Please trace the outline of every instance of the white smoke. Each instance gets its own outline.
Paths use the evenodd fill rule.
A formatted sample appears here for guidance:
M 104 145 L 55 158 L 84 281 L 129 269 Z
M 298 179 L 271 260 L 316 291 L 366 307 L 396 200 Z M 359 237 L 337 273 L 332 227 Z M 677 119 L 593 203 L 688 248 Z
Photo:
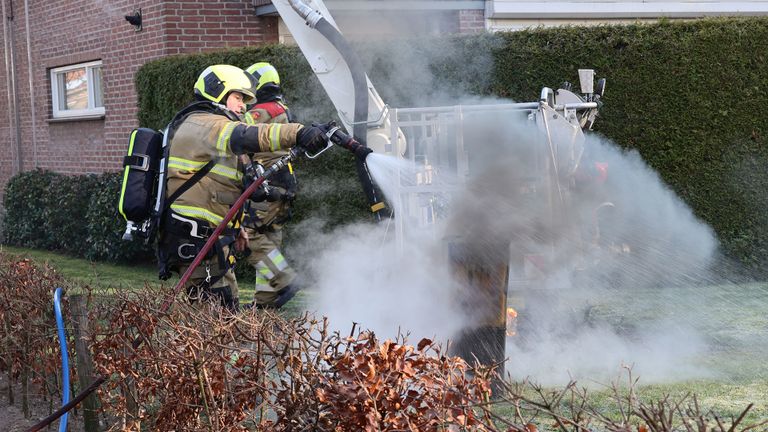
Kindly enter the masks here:
M 552 203 L 541 194 L 532 194 L 520 181 L 530 173 L 531 151 L 541 141 L 536 126 L 508 112 L 471 118 L 464 135 L 472 173 L 465 186 L 456 190 L 443 204 L 450 208 L 449 216 L 432 227 L 405 225 L 398 244 L 394 220 L 381 224 L 357 224 L 326 233 L 315 225 L 304 230 L 312 259 L 307 259 L 317 291 L 314 309 L 342 331 L 355 322 L 386 337 L 409 332 L 415 337 L 456 338 L 461 330 L 472 323 L 472 312 L 461 309 L 462 285 L 456 279 L 447 256 L 448 242 L 458 236 L 477 253 L 493 253 L 490 248 L 502 238 L 511 244 L 512 298 L 523 297 L 516 337 L 507 338 L 508 372 L 516 379 L 530 377 L 544 383 L 562 383 L 571 378 L 610 379 L 624 364 L 632 364 L 645 382 L 706 376 L 707 372 L 693 361 L 709 348 L 688 314 L 674 316 L 666 301 L 634 296 L 648 288 L 673 290 L 677 286 L 704 279 L 717 243 L 710 229 L 699 221 L 636 153 L 622 151 L 607 141 L 594 136 L 588 139 L 583 160 L 586 186 L 573 188 L 562 211 L 569 214 L 552 224 Z M 414 168 L 396 158 L 374 155 L 368 159 L 372 174 L 392 205 L 396 205 L 396 172 L 415 179 Z M 602 245 L 593 239 L 594 209 L 610 201 L 612 214 L 601 219 Z M 621 317 L 622 298 L 654 310 L 650 316 Z M 544 275 L 530 274 L 526 259 L 552 251 Z M 607 164 L 608 180 L 594 180 L 593 163 Z M 457 177 L 434 174 L 433 182 L 457 186 Z M 538 276 L 521 286 L 519 280 Z M 599 313 L 611 309 L 606 317 Z
M 309 265 L 316 275 L 315 286 L 318 290 L 318 297 L 313 307 L 319 314 L 329 317 L 331 325 L 341 332 L 348 330 L 353 323 L 357 323 L 363 328 L 374 330 L 379 336 L 393 338 L 399 333 L 412 334 L 413 338 L 430 337 L 439 337 L 445 340 L 461 329 L 463 325 L 460 312 L 453 300 L 459 287 L 447 271 L 445 264 L 439 261 L 441 252 L 430 239 L 409 241 L 400 252 L 394 242 L 386 239 L 386 230 L 382 225 L 356 224 L 325 234 L 315 235 L 313 239 L 327 246 Z
M 534 170 L 537 146 L 541 145 L 533 124 L 489 114 L 471 124 L 466 132 L 477 140 L 465 143 L 476 164 L 468 189 L 456 199 L 450 225 L 467 229 L 466 237 L 480 249 L 501 236 L 511 243 L 511 296 L 523 299 L 516 337 L 507 340 L 508 371 L 515 378 L 532 377 L 540 382 L 563 383 L 572 378 L 610 379 L 623 364 L 633 364 L 645 382 L 705 376 L 707 372 L 695 362 L 710 349 L 700 331 L 701 315 L 691 308 L 681 313 L 678 303 L 686 303 L 683 299 L 666 296 L 663 302 L 653 296 L 678 287 L 705 282 L 718 244 L 711 229 L 696 218 L 689 209 L 634 152 L 627 152 L 593 134 L 587 137 L 579 169 L 552 200 L 545 190 L 532 194 L 529 177 L 547 175 Z M 646 316 L 621 316 L 637 309 L 653 310 Z M 599 317 L 602 310 L 612 310 L 609 316 Z
M 448 260 L 448 244 L 458 238 L 479 257 L 497 255 L 499 241 L 510 243 L 510 302 L 519 309 L 517 336 L 507 338 L 507 370 L 514 379 L 530 378 L 548 384 L 564 383 L 572 377 L 598 380 L 611 379 L 623 365 L 632 365 L 645 382 L 686 379 L 710 374 L 695 360 L 712 348 L 698 328 L 701 321 L 691 299 L 675 296 L 677 288 L 706 281 L 717 242 L 709 228 L 703 225 L 636 152 L 627 152 L 599 136 L 588 136 L 579 176 L 562 173 L 562 196 L 549 196 L 537 185 L 526 184 L 526 178 L 538 176 L 536 147 L 541 143 L 538 129 L 523 116 L 500 112 L 464 116 L 461 135 L 469 158 L 470 175 L 464 187 L 431 199 L 438 223 L 428 228 L 410 219 L 382 224 L 359 224 L 324 233 L 321 220 L 307 221 L 299 231 L 300 261 L 307 264 L 316 295 L 310 309 L 328 317 L 335 328 L 347 332 L 353 321 L 386 337 L 410 332 L 413 338 L 432 337 L 456 339 L 460 331 L 474 322 L 473 311 L 463 309 L 466 291 Z M 473 58 L 460 73 L 471 80 L 450 88 L 442 88 L 442 78 L 434 73 L 433 62 L 450 64 L 450 49 L 463 49 L 461 40 L 452 48 L 452 42 L 438 44 L 434 51 L 398 42 L 391 52 L 377 52 L 372 66 L 392 72 L 375 82 L 382 96 L 418 102 L 414 105 L 456 105 L 508 103 L 458 95 L 469 88 L 482 89 L 494 66 L 491 53 L 472 52 Z M 374 155 L 368 159 L 372 174 L 398 213 L 394 172 L 413 170 L 392 158 Z M 460 181 L 437 166 L 433 174 L 446 185 L 456 186 Z M 607 180 L 598 180 L 603 173 L 595 164 L 607 165 Z
M 367 223 L 352 224 L 329 232 L 324 232 L 321 220 L 313 219 L 304 223 L 299 234 L 304 237 L 302 252 L 298 259 L 305 262 L 318 295 L 312 307 L 317 313 L 329 317 L 332 326 L 341 331 L 348 329 L 354 321 L 364 328 L 373 330 L 382 337 L 395 337 L 398 333 L 411 334 L 413 338 L 436 337 L 446 341 L 462 329 L 466 320 L 455 299 L 462 288 L 454 279 L 446 262 L 446 249 L 437 229 L 413 230 L 408 228 L 407 238 L 402 242 L 394 241 L 395 221 L 391 220 L 379 224 Z M 372 172 L 385 192 L 392 196 L 392 187 L 396 169 L 413 173 L 414 168 L 407 163 L 388 157 L 374 155 L 370 158 L 380 162 Z

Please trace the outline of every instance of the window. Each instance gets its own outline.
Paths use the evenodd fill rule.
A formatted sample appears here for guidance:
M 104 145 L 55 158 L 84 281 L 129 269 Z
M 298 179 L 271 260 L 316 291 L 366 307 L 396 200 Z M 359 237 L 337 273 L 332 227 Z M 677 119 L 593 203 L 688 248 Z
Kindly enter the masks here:
M 53 118 L 71 118 L 100 116 L 104 115 L 102 80 L 102 61 L 96 61 L 51 69 Z

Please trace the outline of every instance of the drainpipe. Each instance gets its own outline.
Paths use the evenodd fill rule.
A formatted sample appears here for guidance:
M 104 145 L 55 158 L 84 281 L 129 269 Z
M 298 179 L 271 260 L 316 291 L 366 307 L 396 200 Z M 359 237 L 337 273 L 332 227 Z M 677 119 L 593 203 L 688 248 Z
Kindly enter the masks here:
M 12 86 L 10 66 L 10 60 L 8 42 L 8 28 L 6 6 L 5 0 L 0 0 L 2 3 L 3 36 L 4 46 L 4 55 L 6 75 L 6 85 L 8 101 L 7 103 L 9 132 L 10 132 L 13 121 L 11 110 L 13 100 L 12 97 Z M 15 144 L 14 146 L 12 135 L 9 133 L 10 146 L 12 155 L 12 168 L 13 174 L 17 173 L 15 151 Z
M 36 122 L 36 109 L 35 102 L 37 98 L 34 97 L 33 76 L 33 71 L 31 49 L 30 22 L 29 17 L 29 1 L 25 0 L 24 3 L 26 37 L 26 39 L 28 74 L 31 116 L 31 126 L 33 156 L 33 167 L 37 168 L 38 164 L 37 151 Z
M 15 132 L 15 151 L 16 166 L 13 175 L 23 171 L 23 159 L 21 151 L 21 143 L 20 114 L 18 108 L 18 94 L 16 76 L 15 53 L 15 41 L 13 29 L 11 25 L 14 19 L 12 0 L 10 2 L 10 10 L 7 10 L 5 1 L 3 0 L 3 18 L 5 38 L 8 42 L 6 46 L 6 70 L 8 74 L 9 84 L 9 103 L 8 110 L 13 109 L 14 116 L 13 120 Z M 11 118 L 9 112 L 9 119 Z

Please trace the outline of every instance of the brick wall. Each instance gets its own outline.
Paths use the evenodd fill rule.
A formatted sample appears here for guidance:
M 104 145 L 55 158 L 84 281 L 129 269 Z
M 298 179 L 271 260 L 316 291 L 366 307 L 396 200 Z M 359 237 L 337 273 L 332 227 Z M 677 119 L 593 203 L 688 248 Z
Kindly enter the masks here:
M 137 100 L 133 81 L 135 73 L 143 63 L 163 56 L 216 50 L 229 47 L 239 47 L 277 41 L 276 17 L 255 17 L 251 0 L 58 0 L 28 0 L 34 97 L 30 97 L 24 1 L 0 0 L 13 20 L 6 20 L 6 28 L 13 33 L 15 66 L 19 99 L 22 169 L 47 168 L 66 173 L 92 173 L 118 169 L 126 148 L 128 132 L 137 126 L 136 113 Z M 103 62 L 104 119 L 52 122 L 50 68 L 99 59 Z M 8 102 L 8 74 L 4 63 L 0 68 L 0 190 L 4 190 L 7 180 L 19 169 L 15 161 L 16 143 L 13 103 Z M 144 29 L 138 33 L 123 17 L 141 7 Z M 0 56 L 5 59 L 8 42 L 4 33 Z M 34 100 L 35 117 L 33 129 L 32 104 Z
M 458 30 L 459 33 L 477 33 L 485 31 L 485 21 L 484 10 L 460 10 L 458 14 L 458 21 L 459 19 Z

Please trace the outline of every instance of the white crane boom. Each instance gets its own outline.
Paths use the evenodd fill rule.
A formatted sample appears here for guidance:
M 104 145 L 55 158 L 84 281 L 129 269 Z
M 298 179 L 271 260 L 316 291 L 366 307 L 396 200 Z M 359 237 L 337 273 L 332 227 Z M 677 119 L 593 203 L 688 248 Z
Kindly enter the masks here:
M 306 7 L 319 14 L 338 30 L 338 27 L 322 0 L 273 0 L 273 4 L 334 105 L 346 130 L 352 135 L 354 127 L 355 98 L 353 80 L 349 65 L 328 39 L 319 34 L 317 30 L 308 25 L 307 20 L 297 12 L 296 8 Z M 366 76 L 368 99 L 368 115 L 366 121 L 368 129 L 367 137 L 367 145 L 377 153 L 395 154 L 396 150 L 390 144 L 390 122 L 387 114 L 388 108 Z M 403 155 L 405 142 L 401 139 L 396 153 Z

